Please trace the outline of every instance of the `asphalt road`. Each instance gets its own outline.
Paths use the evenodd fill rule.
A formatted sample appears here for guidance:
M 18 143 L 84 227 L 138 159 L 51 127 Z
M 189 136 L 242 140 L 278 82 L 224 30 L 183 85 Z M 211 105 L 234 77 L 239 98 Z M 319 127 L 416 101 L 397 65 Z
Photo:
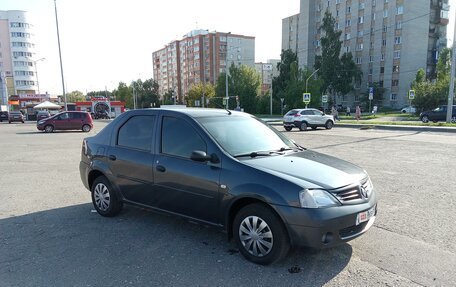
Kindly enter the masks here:
M 228 242 L 224 234 L 214 229 L 128 206 L 117 218 L 104 218 L 95 213 L 90 202 L 90 195 L 80 181 L 78 167 L 82 139 L 99 131 L 106 123 L 96 121 L 94 130 L 88 134 L 80 132 L 60 132 L 49 134 L 37 132 L 34 123 L 18 124 L 0 123 L 0 286 L 322 286 L 456 286 L 456 252 L 456 213 L 454 209 L 456 202 L 456 135 L 449 133 L 365 130 L 342 128 L 302 132 L 294 131 L 285 133 L 306 147 L 351 161 L 365 168 L 371 177 L 379 197 L 379 213 L 375 225 L 363 236 L 337 248 L 321 251 L 306 249 L 293 250 L 285 261 L 269 266 L 258 266 L 243 259 L 232 242 Z

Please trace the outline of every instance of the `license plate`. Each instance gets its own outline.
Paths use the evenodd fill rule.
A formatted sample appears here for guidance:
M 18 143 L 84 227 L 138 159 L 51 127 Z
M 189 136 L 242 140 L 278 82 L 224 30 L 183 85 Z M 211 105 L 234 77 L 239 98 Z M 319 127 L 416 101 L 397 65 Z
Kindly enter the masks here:
M 358 225 L 363 222 L 367 221 L 376 214 L 375 213 L 376 206 L 375 206 L 370 209 L 366 211 L 358 213 L 356 220 L 356 225 Z

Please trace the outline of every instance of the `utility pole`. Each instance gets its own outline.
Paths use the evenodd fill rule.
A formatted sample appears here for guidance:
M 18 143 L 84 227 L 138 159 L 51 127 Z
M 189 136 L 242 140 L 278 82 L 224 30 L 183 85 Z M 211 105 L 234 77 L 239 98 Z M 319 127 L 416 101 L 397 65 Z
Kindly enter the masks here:
M 60 64 L 61 74 L 63 93 L 64 99 L 65 111 L 68 111 L 67 100 L 67 96 L 66 96 L 64 80 L 63 68 L 61 52 L 60 40 L 59 33 L 58 19 L 57 12 L 56 0 L 54 0 L 55 8 L 55 15 L 56 21 L 57 35 L 59 52 Z
M 452 105 L 453 107 L 455 77 L 456 59 L 456 20 L 455 23 L 455 27 L 453 39 L 452 54 L 451 68 L 450 85 L 448 97 L 447 113 L 446 118 L 446 123 L 450 123 L 452 119 L 452 112 L 453 110 Z

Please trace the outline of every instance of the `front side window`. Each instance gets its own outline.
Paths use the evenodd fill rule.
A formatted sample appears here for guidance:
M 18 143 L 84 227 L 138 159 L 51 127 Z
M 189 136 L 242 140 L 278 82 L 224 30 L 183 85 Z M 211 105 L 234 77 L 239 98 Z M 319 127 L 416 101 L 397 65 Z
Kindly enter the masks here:
M 155 116 L 133 116 L 123 124 L 120 128 L 118 132 L 117 145 L 123 147 L 131 148 L 146 151 L 151 151 L 152 138 L 154 129 Z
M 179 157 L 190 158 L 193 151 L 197 150 L 206 152 L 207 150 L 206 143 L 197 132 L 189 123 L 182 119 L 171 117 L 163 117 L 162 127 L 161 150 L 162 153 Z
M 296 148 L 292 141 L 288 139 L 275 130 L 264 123 L 260 120 L 252 117 L 239 116 L 235 115 L 224 116 L 197 118 L 197 121 L 200 122 L 207 131 L 224 150 L 233 156 L 247 154 L 254 152 L 265 151 L 276 151 L 285 148 Z

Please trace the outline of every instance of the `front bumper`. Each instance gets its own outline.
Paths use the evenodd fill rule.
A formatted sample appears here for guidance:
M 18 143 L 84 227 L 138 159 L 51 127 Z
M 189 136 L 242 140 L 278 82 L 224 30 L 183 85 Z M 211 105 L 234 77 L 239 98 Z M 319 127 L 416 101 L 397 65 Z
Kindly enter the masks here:
M 328 208 L 318 209 L 308 209 L 285 206 L 274 206 L 283 219 L 286 224 L 292 245 L 295 246 L 303 246 L 320 249 L 331 247 L 347 242 L 365 233 L 373 224 L 376 218 L 377 212 L 377 202 L 375 196 L 371 200 L 365 203 L 356 205 L 346 205 Z M 375 209 L 374 214 L 369 220 L 356 225 L 357 214 L 371 209 Z

